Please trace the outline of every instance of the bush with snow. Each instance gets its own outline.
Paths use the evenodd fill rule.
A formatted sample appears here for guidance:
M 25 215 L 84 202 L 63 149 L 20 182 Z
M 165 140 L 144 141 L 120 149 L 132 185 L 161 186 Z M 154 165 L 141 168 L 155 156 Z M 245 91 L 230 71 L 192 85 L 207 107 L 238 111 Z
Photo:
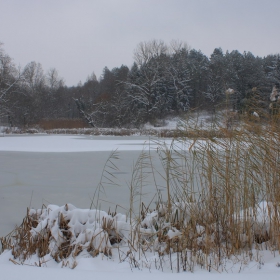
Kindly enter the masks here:
M 41 209 L 30 209 L 21 226 L 16 228 L 9 236 L 1 239 L 3 250 L 10 250 L 16 262 L 24 263 L 36 255 L 39 260 L 47 256 L 58 262 L 67 262 L 71 259 L 75 258 L 82 252 L 90 257 L 95 257 L 101 253 L 110 258 L 118 255 L 120 262 L 126 260 L 138 266 L 141 259 L 151 256 L 150 261 L 171 256 L 181 256 L 179 266 L 183 269 L 187 269 L 188 257 L 188 251 L 195 257 L 194 265 L 203 264 L 210 252 L 214 259 L 218 257 L 216 250 L 219 250 L 219 261 L 222 262 L 227 258 L 235 255 L 237 249 L 246 248 L 250 251 L 254 249 L 257 244 L 272 240 L 271 231 L 272 222 L 279 214 L 279 209 L 274 207 L 273 203 L 262 201 L 253 208 L 246 209 L 228 219 L 233 219 L 237 228 L 230 228 L 224 224 L 215 222 L 215 220 L 207 211 L 203 211 L 198 203 L 192 203 L 180 202 L 174 203 L 170 209 L 164 204 L 159 204 L 157 210 L 144 212 L 140 221 L 134 220 L 131 225 L 124 214 L 116 213 L 107 213 L 101 210 L 79 209 L 69 203 L 63 206 L 50 205 Z M 250 230 L 242 233 L 234 231 L 241 226 L 249 226 Z M 113 250 L 118 250 L 119 254 L 112 254 Z M 229 249 L 232 253 L 227 252 Z

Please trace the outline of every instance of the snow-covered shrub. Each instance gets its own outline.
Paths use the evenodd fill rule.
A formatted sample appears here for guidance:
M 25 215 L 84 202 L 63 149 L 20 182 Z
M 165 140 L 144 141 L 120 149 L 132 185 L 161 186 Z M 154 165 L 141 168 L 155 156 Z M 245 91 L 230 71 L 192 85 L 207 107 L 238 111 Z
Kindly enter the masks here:
M 121 214 L 117 214 L 113 216 L 99 210 L 79 209 L 69 203 L 61 207 L 54 205 L 50 205 L 45 208 L 36 210 L 31 208 L 25 217 L 21 226 L 15 229 L 12 238 L 3 240 L 4 249 L 10 248 L 15 258 L 24 260 L 37 253 L 40 258 L 49 253 L 57 261 L 67 258 L 71 255 L 74 256 L 85 249 L 95 255 L 101 252 L 107 255 L 111 255 L 112 243 L 116 243 L 129 238 L 130 226 L 126 221 L 126 216 Z

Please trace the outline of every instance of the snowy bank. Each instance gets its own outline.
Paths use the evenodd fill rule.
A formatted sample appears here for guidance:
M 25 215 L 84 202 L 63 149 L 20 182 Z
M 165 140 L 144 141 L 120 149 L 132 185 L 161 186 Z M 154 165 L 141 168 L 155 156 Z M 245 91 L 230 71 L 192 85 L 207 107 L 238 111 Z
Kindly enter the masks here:
M 236 225 L 241 222 L 251 224 L 250 233 L 253 237 L 250 244 L 250 237 L 243 234 L 243 244 L 239 244 L 239 249 L 227 255 L 226 251 L 236 246 L 237 236 L 231 237 L 234 231 L 226 233 L 221 225 L 197 223 L 195 227 L 191 226 L 195 216 L 207 215 L 199 207 L 198 203 L 175 203 L 169 213 L 167 205 L 158 205 L 157 210 L 142 212 L 140 221 L 133 219 L 131 224 L 125 215 L 118 213 L 108 213 L 99 210 L 79 209 L 69 203 L 63 206 L 50 205 L 41 209 L 30 209 L 21 226 L 16 228 L 12 233 L 1 240 L 4 251 L 0 257 L 0 265 L 5 264 L 9 261 L 17 266 L 24 265 L 43 267 L 63 267 L 85 269 L 90 265 L 89 269 L 97 269 L 108 265 L 108 270 L 114 267 L 118 270 L 128 270 L 178 272 L 195 272 L 203 270 L 214 273 L 255 272 L 266 267 L 273 268 L 270 272 L 279 272 L 279 267 L 280 256 L 276 250 L 271 252 L 267 248 L 271 246 L 268 242 L 273 242 L 269 235 L 265 241 L 255 237 L 271 232 L 271 222 L 279 213 L 274 212 L 272 203 L 262 202 L 250 209 L 246 215 L 242 212 L 234 217 Z M 100 267 L 94 266 L 100 262 Z M 219 247 L 219 254 L 215 249 Z M 219 233 L 219 240 L 216 239 Z

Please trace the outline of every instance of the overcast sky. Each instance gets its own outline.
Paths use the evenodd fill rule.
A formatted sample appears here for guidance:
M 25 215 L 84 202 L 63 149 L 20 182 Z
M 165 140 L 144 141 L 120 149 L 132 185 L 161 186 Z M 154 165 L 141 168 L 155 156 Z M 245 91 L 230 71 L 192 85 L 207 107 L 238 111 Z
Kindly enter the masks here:
M 99 78 L 105 66 L 110 69 L 124 65 L 131 66 L 133 62 L 133 52 L 139 42 L 159 39 L 168 43 L 173 39 L 187 42 L 191 47 L 209 56 L 217 46 L 225 50 L 251 51 L 254 55 L 263 56 L 280 52 L 280 0 L 0 0 L 0 42 L 4 43 L 3 49 L 14 59 L 15 64 L 23 66 L 32 61 L 40 62 L 46 72 L 49 68 L 56 68 L 68 86 L 76 85 L 80 81 L 85 82 L 88 76 L 94 72 Z

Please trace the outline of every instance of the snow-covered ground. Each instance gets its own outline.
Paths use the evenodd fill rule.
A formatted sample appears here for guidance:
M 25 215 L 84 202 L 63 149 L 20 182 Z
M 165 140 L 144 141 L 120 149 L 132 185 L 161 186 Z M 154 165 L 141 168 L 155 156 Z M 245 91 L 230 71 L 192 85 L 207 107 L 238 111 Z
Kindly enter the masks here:
M 213 126 L 214 122 L 216 126 L 224 126 L 223 121 L 225 118 L 226 111 L 221 111 L 215 114 L 215 116 L 212 114 L 208 112 L 204 111 L 199 111 L 197 112 L 193 112 L 185 115 L 185 117 L 176 117 L 168 118 L 161 120 L 160 120 L 154 125 L 150 124 L 149 122 L 145 124 L 143 128 L 145 129 L 162 130 L 175 130 L 183 126 L 190 128 L 208 129 L 213 128 Z
M 132 276 L 135 280 L 146 278 L 148 280 L 157 277 L 164 280 L 173 277 L 179 280 L 187 277 L 191 279 L 245 279 L 252 277 L 256 280 L 262 279 L 267 276 L 270 279 L 279 279 L 280 269 L 279 265 L 280 261 L 280 257 L 267 251 L 261 252 L 257 261 L 244 263 L 242 258 L 237 259 L 233 262 L 229 262 L 221 274 L 212 269 L 211 274 L 205 270 L 196 269 L 194 273 L 184 272 L 177 274 L 175 270 L 163 273 L 159 270 L 152 268 L 146 267 L 144 262 L 140 268 L 132 268 L 129 262 L 120 262 L 117 256 L 111 259 L 101 254 L 96 258 L 78 256 L 76 269 L 72 270 L 68 268 L 61 269 L 62 263 L 57 263 L 52 259 L 46 259 L 41 268 L 36 266 L 35 261 L 31 259 L 29 264 L 21 265 L 17 261 L 13 261 L 13 257 L 10 252 L 6 251 L 0 257 L 0 261 L 1 279 L 21 279 L 25 280 L 42 279 L 57 279 L 64 278 L 70 280 L 80 278 L 84 279 L 101 278 L 111 278 L 125 280 L 131 279 Z M 59 154 L 63 153 L 82 152 L 100 152 L 116 150 L 123 151 L 141 151 L 144 143 L 157 151 L 157 144 L 153 142 L 149 143 L 148 139 L 136 139 L 104 138 L 76 136 L 6 136 L 4 137 L 0 137 L 0 151 L 5 152 L 25 152 L 27 156 L 26 164 L 30 164 L 29 159 L 31 153 L 55 153 Z M 16 208 L 17 201 L 13 201 L 14 205 L 1 207 L 4 203 L 0 203 L 0 209 L 4 216 L 9 217 L 9 212 Z M 5 200 L 5 193 L 8 189 L 10 184 L 9 181 L 6 187 L 0 188 L 1 197 Z M 23 218 L 24 212 L 13 213 L 19 215 Z M 166 144 L 170 144 L 169 139 Z M 2 162 L 4 167 L 6 162 Z
M 101 229 L 101 226 L 104 221 L 112 221 L 112 226 L 125 241 L 131 234 L 129 222 L 126 222 L 126 215 L 118 214 L 114 216 L 109 216 L 106 212 L 86 209 L 77 209 L 71 204 L 63 206 L 49 205 L 47 209 L 31 210 L 30 216 L 39 214 L 39 224 L 31 230 L 31 234 L 35 239 L 42 234 L 47 234 L 41 229 L 49 229 L 52 236 L 49 243 L 50 253 L 41 258 L 34 255 L 29 258 L 25 261 L 19 258 L 14 258 L 11 251 L 5 250 L 0 257 L 0 263 L 1 275 L 6 279 L 25 279 L 21 276 L 27 274 L 26 279 L 44 279 L 64 277 L 71 280 L 80 277 L 84 279 L 89 279 L 94 273 L 94 277 L 111 277 L 124 280 L 132 278 L 141 279 L 144 277 L 148 279 L 174 277 L 179 280 L 183 277 L 188 277 L 192 279 L 240 279 L 245 279 L 248 277 L 254 277 L 254 279 L 261 279 L 264 277 L 269 277 L 269 279 L 279 279 L 280 267 L 280 257 L 278 252 L 273 252 L 262 250 L 253 250 L 253 257 L 251 257 L 245 252 L 239 256 L 236 256 L 229 259 L 223 259 L 217 272 L 214 264 L 208 269 L 201 269 L 200 266 L 194 266 L 194 272 L 184 271 L 177 273 L 176 264 L 177 254 L 167 255 L 160 257 L 154 249 L 147 250 L 144 254 L 140 252 L 130 258 L 131 247 L 127 246 L 127 242 L 122 243 L 120 249 L 111 246 L 107 235 L 108 231 L 104 230 L 105 235 Z M 69 230 L 73 246 L 80 246 L 84 249 L 76 256 L 70 255 L 67 259 L 57 262 L 53 259 L 60 243 L 65 241 L 64 236 L 65 229 L 60 229 L 59 220 L 64 218 L 68 220 Z M 87 251 L 92 241 L 94 246 L 100 250 L 108 246 L 112 249 L 111 257 L 105 256 L 102 252 L 94 257 Z M 260 212 L 259 215 L 261 220 L 267 213 Z M 147 224 L 150 214 L 146 218 L 143 223 Z M 260 207 L 266 207 L 267 203 L 261 203 Z M 173 268 L 171 266 L 170 258 L 172 258 Z M 169 233 L 169 237 L 173 238 Z M 91 237 L 95 235 L 94 239 Z
M 0 134 L 3 134 L 5 129 L 7 128 L 3 126 L 0 126 Z
M 127 136 L 129 137 L 99 136 L 62 135 L 51 135 L 39 134 L 37 135 L 5 135 L 4 137 L 0 137 L 0 151 L 29 152 L 58 153 L 86 152 L 109 151 L 133 151 L 152 150 L 157 151 L 161 145 L 169 148 L 171 144 L 174 149 L 183 149 L 187 150 L 191 147 L 193 149 L 207 143 L 203 140 L 188 140 L 184 141 L 151 137 Z M 220 147 L 216 146 L 219 150 Z
M 128 263 L 120 263 L 117 261 L 114 262 L 105 258 L 100 257 L 83 259 L 79 262 L 78 266 L 74 269 L 65 268 L 61 268 L 61 264 L 47 263 L 45 267 L 40 267 L 24 265 L 17 265 L 8 260 L 11 256 L 6 253 L 0 257 L 0 261 L 1 279 L 14 280 L 39 280 L 61 279 L 74 280 L 81 279 L 85 280 L 90 279 L 104 279 L 127 280 L 133 279 L 136 280 L 153 280 L 157 279 L 162 280 L 168 280 L 172 279 L 181 280 L 185 279 L 196 280 L 215 280 L 229 280 L 233 279 L 244 280 L 248 280 L 248 278 L 256 280 L 262 280 L 265 278 L 270 280 L 279 279 L 280 268 L 275 265 L 275 259 L 266 261 L 266 263 L 259 268 L 257 264 L 240 273 L 236 273 L 228 272 L 220 273 L 213 271 L 210 273 L 206 271 L 197 271 L 193 273 L 188 272 L 174 273 L 170 272 L 166 273 L 156 270 L 142 269 L 144 270 L 135 269 L 131 269 Z
M 135 267 L 134 262 L 129 259 L 129 255 L 125 258 L 128 248 L 123 247 L 119 250 L 116 248 L 112 249 L 112 256 L 108 257 L 101 253 L 93 258 L 85 248 L 77 257 L 69 257 L 66 261 L 62 261 L 58 263 L 48 254 L 40 259 L 35 255 L 24 262 L 14 258 L 10 251 L 6 250 L 0 256 L 0 261 L 1 279 L 22 279 L 26 280 L 49 279 L 58 279 L 62 278 L 71 280 L 79 278 L 83 279 L 102 278 L 106 279 L 111 278 L 125 280 L 133 278 L 139 280 L 144 278 L 148 280 L 157 278 L 160 279 L 170 279 L 170 277 L 180 280 L 187 277 L 192 280 L 201 279 L 239 279 L 244 280 L 251 276 L 255 280 L 263 279 L 263 277 L 268 277 L 268 279 L 279 279 L 280 267 L 280 257 L 278 252 L 274 253 L 267 251 L 262 251 L 254 252 L 254 257 L 252 261 L 243 255 L 228 259 L 223 261 L 219 272 L 212 268 L 211 272 L 196 266 L 194 272 L 184 271 L 177 273 L 176 266 L 176 253 L 171 256 L 166 256 L 161 258 L 162 263 L 157 262 L 157 269 L 155 264 L 158 259 L 158 255 L 151 250 L 142 256 L 142 260 L 137 262 L 137 267 Z M 96 215 L 90 216 L 88 210 L 78 210 L 74 213 L 69 212 L 71 216 L 70 223 L 73 223 L 73 228 L 83 220 L 83 218 L 90 219 Z M 50 216 L 57 210 L 61 210 L 62 207 L 51 206 L 52 211 L 47 210 Z M 52 218 L 48 217 L 50 225 L 55 225 L 52 227 L 58 229 L 57 224 Z M 90 233 L 90 229 L 82 234 L 82 238 L 78 237 L 81 241 L 83 237 Z M 32 231 L 35 235 L 41 225 L 40 223 L 37 228 Z M 170 257 L 173 259 L 173 270 L 170 266 Z M 54 229 L 52 233 L 57 234 L 57 239 L 60 236 Z M 89 228 L 89 222 L 84 225 Z M 45 219 L 40 222 L 45 223 Z M 82 212 L 87 215 L 81 215 Z

